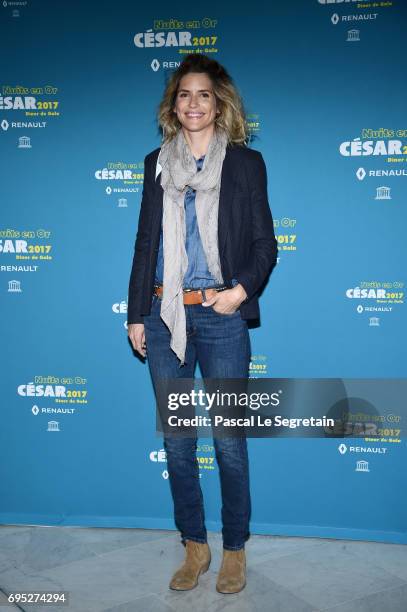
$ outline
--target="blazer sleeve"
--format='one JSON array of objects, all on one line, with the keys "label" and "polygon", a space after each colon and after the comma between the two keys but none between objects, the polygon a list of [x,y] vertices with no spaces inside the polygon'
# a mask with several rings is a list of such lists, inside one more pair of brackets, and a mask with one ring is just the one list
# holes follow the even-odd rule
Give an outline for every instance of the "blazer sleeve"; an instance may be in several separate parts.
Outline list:
[{"label": "blazer sleeve", "polygon": [[257,292],[277,262],[278,247],[274,232],[274,224],[268,200],[267,187],[267,169],[262,155],[259,151],[251,150],[255,154],[246,165],[247,174],[251,196],[252,230],[252,240],[249,257],[246,263],[235,276],[244,288],[247,294],[245,302],[250,300]]},{"label": "blazer sleeve", "polygon": [[133,259],[128,291],[128,304],[127,323],[143,323],[143,317],[140,312],[142,301],[142,293],[144,284],[145,270],[148,261],[150,242],[150,225],[149,220],[151,213],[151,209],[153,202],[153,184],[151,163],[147,155],[144,160],[144,177],[142,195]]}]

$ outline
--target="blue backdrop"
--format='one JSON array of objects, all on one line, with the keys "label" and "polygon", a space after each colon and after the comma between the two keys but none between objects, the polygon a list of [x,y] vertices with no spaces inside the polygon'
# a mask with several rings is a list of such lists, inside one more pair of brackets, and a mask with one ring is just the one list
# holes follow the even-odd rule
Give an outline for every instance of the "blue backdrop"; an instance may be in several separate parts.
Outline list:
[{"label": "blue backdrop", "polygon": [[[251,146],[261,151],[267,164],[269,197],[279,244],[279,260],[261,300],[262,326],[251,330],[251,376],[280,377],[406,378],[405,352],[406,164],[407,147],[405,57],[406,9],[402,2],[349,2],[292,0],[282,3],[225,4],[209,0],[198,9],[156,1],[151,9],[127,0],[120,2],[4,2],[1,7],[1,80],[0,111],[2,168],[0,241],[2,362],[1,492],[0,523],[28,524],[174,528],[166,462],[161,439],[155,435],[154,397],[147,366],[133,355],[126,332],[127,291],[142,190],[144,156],[161,143],[155,116],[166,78],[189,51],[204,52],[222,62],[231,73],[244,100],[252,135]],[[405,442],[346,440],[347,452],[339,451],[340,439],[250,439],[249,444],[253,506],[252,533],[335,537],[407,542],[405,471],[407,455]],[[202,440],[198,451],[209,529],[220,530],[220,490],[211,439]]]}]

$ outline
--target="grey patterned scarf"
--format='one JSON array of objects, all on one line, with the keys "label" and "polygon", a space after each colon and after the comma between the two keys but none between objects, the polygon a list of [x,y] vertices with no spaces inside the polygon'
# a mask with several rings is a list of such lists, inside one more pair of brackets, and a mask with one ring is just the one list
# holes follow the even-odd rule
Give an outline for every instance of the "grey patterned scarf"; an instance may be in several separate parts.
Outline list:
[{"label": "grey patterned scarf", "polygon": [[186,337],[186,319],[183,298],[183,279],[188,267],[188,259],[185,247],[186,231],[184,200],[188,185],[196,191],[195,204],[198,227],[209,270],[218,283],[223,283],[218,252],[218,207],[222,166],[226,151],[227,137],[223,130],[215,130],[204,159],[202,169],[197,171],[196,162],[181,128],[175,137],[162,145],[159,160],[162,169],[161,182],[164,191],[163,200],[163,242],[164,260],[163,293],[160,315],[171,332],[170,346],[181,361],[180,367],[185,363]]}]

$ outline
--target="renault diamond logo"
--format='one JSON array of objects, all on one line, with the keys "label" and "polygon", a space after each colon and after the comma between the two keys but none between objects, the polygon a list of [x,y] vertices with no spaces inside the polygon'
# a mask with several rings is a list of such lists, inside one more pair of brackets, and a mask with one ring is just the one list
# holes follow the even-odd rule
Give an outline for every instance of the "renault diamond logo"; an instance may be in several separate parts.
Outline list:
[{"label": "renault diamond logo", "polygon": [[356,175],[359,180],[363,180],[364,179],[366,175],[366,170],[365,172],[364,168],[360,168],[356,171]]},{"label": "renault diamond logo", "polygon": [[156,59],[154,59],[151,63],[151,67],[154,72],[158,71],[160,67],[160,64],[158,60]]}]

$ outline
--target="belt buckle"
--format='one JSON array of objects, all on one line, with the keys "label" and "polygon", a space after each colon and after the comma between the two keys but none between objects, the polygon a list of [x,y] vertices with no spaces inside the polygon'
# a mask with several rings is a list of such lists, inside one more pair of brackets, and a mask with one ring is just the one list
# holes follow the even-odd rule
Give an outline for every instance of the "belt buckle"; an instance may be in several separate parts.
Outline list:
[{"label": "belt buckle", "polygon": [[202,296],[202,301],[205,302],[206,300],[205,289],[203,288],[185,288],[187,289],[183,289],[183,293],[190,293],[194,292],[198,294],[200,293]]}]

